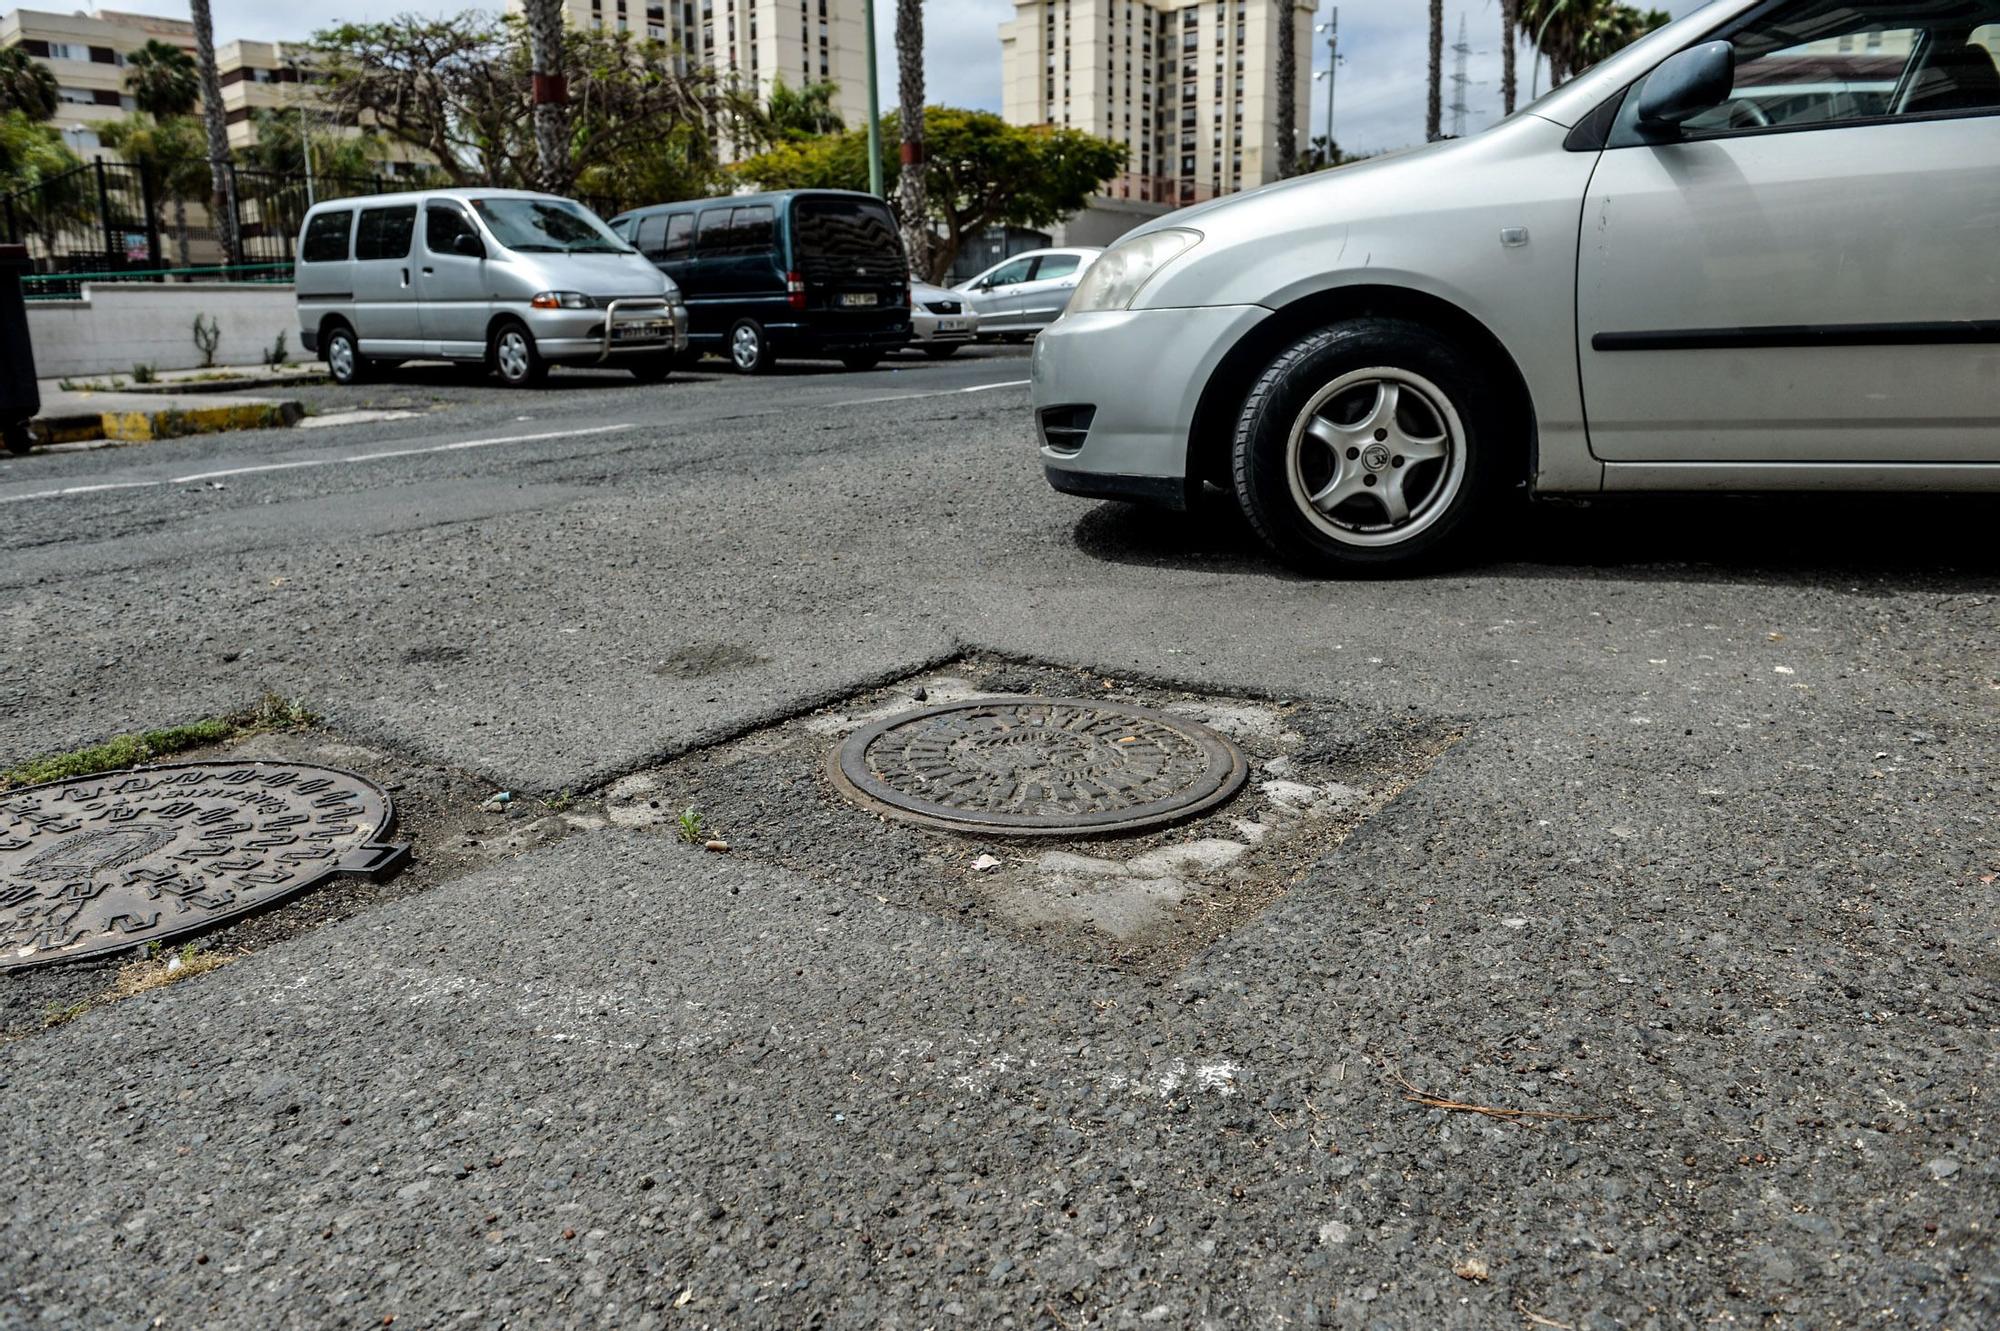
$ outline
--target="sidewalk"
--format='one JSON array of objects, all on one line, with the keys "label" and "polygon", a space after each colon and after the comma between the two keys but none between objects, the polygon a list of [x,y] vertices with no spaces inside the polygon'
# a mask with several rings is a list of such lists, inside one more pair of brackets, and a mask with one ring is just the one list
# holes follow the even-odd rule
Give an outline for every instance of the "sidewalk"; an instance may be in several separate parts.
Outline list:
[{"label": "sidewalk", "polygon": [[42,409],[31,425],[38,446],[101,440],[136,442],[242,429],[291,427],[305,414],[302,405],[291,397],[240,391],[317,379],[317,365],[296,368],[234,367],[161,373],[158,381],[144,385],[129,384],[122,376],[88,380],[40,380]]}]

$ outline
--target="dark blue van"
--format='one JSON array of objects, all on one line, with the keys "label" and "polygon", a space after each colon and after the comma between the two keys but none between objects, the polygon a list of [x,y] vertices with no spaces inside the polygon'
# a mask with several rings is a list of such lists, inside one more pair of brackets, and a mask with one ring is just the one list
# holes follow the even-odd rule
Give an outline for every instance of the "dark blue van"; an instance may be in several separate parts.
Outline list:
[{"label": "dark blue van", "polygon": [[852,370],[872,367],[884,354],[910,342],[909,269],[897,226],[885,203],[870,194],[832,190],[796,190],[657,205],[620,214],[609,224],[680,287],[690,315],[689,350],[725,355],[743,373],[763,372],[780,357],[837,358]]}]

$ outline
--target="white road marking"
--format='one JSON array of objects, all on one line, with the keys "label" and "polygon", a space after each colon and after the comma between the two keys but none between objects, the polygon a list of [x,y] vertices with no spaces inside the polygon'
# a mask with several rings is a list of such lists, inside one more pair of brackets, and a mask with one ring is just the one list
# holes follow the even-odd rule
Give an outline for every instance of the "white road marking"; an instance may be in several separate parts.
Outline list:
[{"label": "white road marking", "polygon": [[12,496],[0,496],[0,504],[70,496],[114,490],[161,487],[257,473],[368,462],[382,459],[474,449],[507,444],[592,436],[635,429],[636,424],[622,424],[468,440],[413,448],[388,450],[331,458],[305,459],[214,470],[154,480],[102,483],[67,487]]},{"label": "white road marking", "polygon": [[947,390],[898,394],[832,402],[828,405],[832,407],[845,407],[961,395],[998,389],[1028,386],[1032,380],[1019,380],[977,385]]}]

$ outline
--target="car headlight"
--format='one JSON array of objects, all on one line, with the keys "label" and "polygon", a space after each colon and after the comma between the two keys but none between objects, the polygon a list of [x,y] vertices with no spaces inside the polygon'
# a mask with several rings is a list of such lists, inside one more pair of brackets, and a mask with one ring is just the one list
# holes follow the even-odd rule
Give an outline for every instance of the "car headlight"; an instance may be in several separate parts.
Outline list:
[{"label": "car headlight", "polygon": [[1152,232],[1119,244],[1099,255],[1086,271],[1067,305],[1068,313],[1128,309],[1146,283],[1167,264],[1202,240],[1201,232],[1175,228]]},{"label": "car headlight", "polygon": [[568,291],[545,291],[534,295],[531,299],[531,307],[538,309],[595,309],[595,303],[590,297],[580,292]]}]

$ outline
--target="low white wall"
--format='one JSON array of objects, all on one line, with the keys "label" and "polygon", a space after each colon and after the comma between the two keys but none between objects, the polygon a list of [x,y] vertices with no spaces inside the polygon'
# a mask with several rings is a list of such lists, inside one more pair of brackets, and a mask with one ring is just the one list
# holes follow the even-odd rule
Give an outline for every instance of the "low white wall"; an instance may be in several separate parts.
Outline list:
[{"label": "low white wall", "polygon": [[221,330],[215,365],[259,366],[281,330],[285,333],[292,361],[307,359],[299,344],[294,291],[291,285],[243,283],[201,283],[191,284],[84,284],[80,301],[29,302],[28,315],[36,372],[42,378],[129,374],[135,364],[146,363],[157,369],[198,368],[204,361],[193,339],[192,326],[198,314],[214,320]]}]

